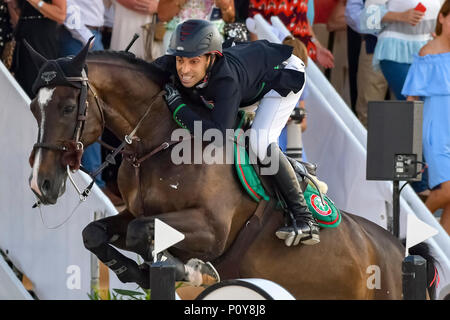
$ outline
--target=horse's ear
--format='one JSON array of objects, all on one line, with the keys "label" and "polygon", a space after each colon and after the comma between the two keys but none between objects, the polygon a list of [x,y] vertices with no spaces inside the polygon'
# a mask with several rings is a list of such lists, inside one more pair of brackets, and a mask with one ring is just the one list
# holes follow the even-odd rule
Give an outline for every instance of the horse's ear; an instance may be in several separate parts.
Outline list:
[{"label": "horse's ear", "polygon": [[90,38],[82,50],[72,59],[71,63],[76,69],[81,71],[83,69],[88,52],[91,46],[91,43],[94,38],[94,36]]},{"label": "horse's ear", "polygon": [[47,59],[40,54],[24,39],[23,42],[25,46],[29,52],[32,59],[38,70],[39,69],[40,69],[45,62],[47,62]]}]

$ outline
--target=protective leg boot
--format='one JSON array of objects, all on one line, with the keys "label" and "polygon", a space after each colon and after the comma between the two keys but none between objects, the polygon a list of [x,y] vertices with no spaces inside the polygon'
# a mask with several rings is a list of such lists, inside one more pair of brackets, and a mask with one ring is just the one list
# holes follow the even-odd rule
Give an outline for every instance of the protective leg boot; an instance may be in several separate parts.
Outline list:
[{"label": "protective leg boot", "polygon": [[193,286],[201,286],[206,287],[216,283],[220,282],[220,276],[218,272],[210,262],[205,262],[201,260],[196,258],[191,258],[185,265],[183,262],[166,251],[164,251],[163,256],[165,261],[171,264],[175,265],[176,273],[176,280],[186,282]]},{"label": "protective leg boot", "polygon": [[294,170],[289,161],[279,148],[272,148],[272,152],[278,149],[279,155],[279,170],[274,176],[275,182],[279,191],[280,191],[292,215],[290,225],[284,226],[276,231],[276,236],[280,239],[285,240],[286,246],[297,245],[300,243],[310,245],[316,244],[320,242],[319,231],[319,226],[314,218],[308,208],[302,191]]},{"label": "protective leg boot", "polygon": [[216,283],[220,282],[220,277],[217,271],[210,262],[204,262],[200,259],[192,258],[187,263],[185,266],[185,278],[187,282],[194,286],[200,286],[207,287]]}]

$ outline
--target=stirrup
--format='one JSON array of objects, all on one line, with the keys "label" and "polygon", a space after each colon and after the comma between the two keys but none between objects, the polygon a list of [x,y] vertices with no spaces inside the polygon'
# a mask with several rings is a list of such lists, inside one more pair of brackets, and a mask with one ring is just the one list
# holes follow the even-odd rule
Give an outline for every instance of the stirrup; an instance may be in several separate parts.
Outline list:
[{"label": "stirrup", "polygon": [[307,245],[312,245],[316,244],[320,242],[319,230],[318,226],[314,225],[312,222],[308,223],[310,229],[308,233],[301,232],[303,231],[297,227],[294,220],[292,226],[284,226],[278,229],[275,234],[278,238],[285,241],[285,245],[289,247],[290,246],[296,246],[300,243]]}]

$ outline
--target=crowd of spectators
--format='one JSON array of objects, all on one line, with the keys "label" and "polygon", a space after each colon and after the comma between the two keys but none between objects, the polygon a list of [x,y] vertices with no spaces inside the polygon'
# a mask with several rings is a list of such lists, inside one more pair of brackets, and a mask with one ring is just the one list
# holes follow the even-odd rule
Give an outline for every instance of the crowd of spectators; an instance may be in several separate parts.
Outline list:
[{"label": "crowd of spectators", "polygon": [[[369,101],[389,99],[425,99],[429,96],[450,95],[450,65],[447,54],[450,50],[448,7],[450,0],[224,0],[0,0],[0,51],[3,62],[15,77],[26,93],[32,98],[36,95],[31,88],[38,71],[23,46],[24,39],[47,59],[76,54],[91,36],[95,35],[95,43],[91,50],[124,50],[136,32],[140,37],[129,50],[139,58],[150,61],[164,54],[173,31],[178,23],[193,18],[211,20],[226,39],[232,37],[237,41],[254,41],[258,37],[250,32],[249,19],[260,13],[268,22],[273,15],[281,19],[293,37],[284,42],[294,46],[293,39],[300,42],[304,60],[310,59],[329,72],[342,59],[342,55],[334,55],[332,41],[321,43],[313,30],[319,24],[324,24],[331,35],[334,31],[344,33],[346,38],[345,63],[349,65],[347,79],[351,98],[349,104],[363,125],[367,126],[367,106]],[[436,132],[429,129],[424,144],[425,161],[429,163],[431,172],[436,172],[438,157],[440,162],[443,154],[431,151],[430,140],[437,141],[450,162],[450,134],[442,131]],[[446,168],[446,174],[430,176],[430,185],[426,174],[423,182],[415,188],[416,192],[426,195],[442,185],[446,188],[450,175],[450,163]],[[421,72],[429,72],[430,84],[434,78],[433,71],[426,70],[422,65],[430,66],[434,62],[446,64],[439,71],[442,76],[439,86],[442,90],[422,90],[418,84],[429,81]],[[101,160],[100,145],[94,144],[84,154],[83,163],[89,170],[99,165]],[[106,173],[96,181],[117,205],[121,201],[106,186],[116,175]],[[450,220],[450,201],[437,204],[435,199],[429,208],[433,210],[444,208],[443,220]],[[433,118],[440,116],[430,112],[429,102],[425,107],[429,123],[423,126],[429,128]],[[114,139],[107,131],[103,139],[109,140]],[[436,24],[440,25],[439,33],[435,32]],[[304,96],[298,105],[304,107]],[[432,39],[434,45],[430,48],[428,44]],[[428,135],[439,135],[439,139],[434,137]],[[307,127],[304,121],[303,130]]]}]

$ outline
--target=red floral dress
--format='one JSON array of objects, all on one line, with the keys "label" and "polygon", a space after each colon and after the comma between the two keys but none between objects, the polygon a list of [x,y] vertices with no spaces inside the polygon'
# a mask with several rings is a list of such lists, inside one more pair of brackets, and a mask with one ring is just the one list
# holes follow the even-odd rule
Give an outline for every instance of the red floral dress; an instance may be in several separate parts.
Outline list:
[{"label": "red floral dress", "polygon": [[316,60],[316,46],[312,41],[312,36],[309,30],[307,16],[308,4],[308,0],[249,0],[249,18],[259,13],[267,20],[270,21],[270,16],[278,16],[280,19],[291,33],[293,35],[304,43],[307,48],[309,56],[314,60]]}]

